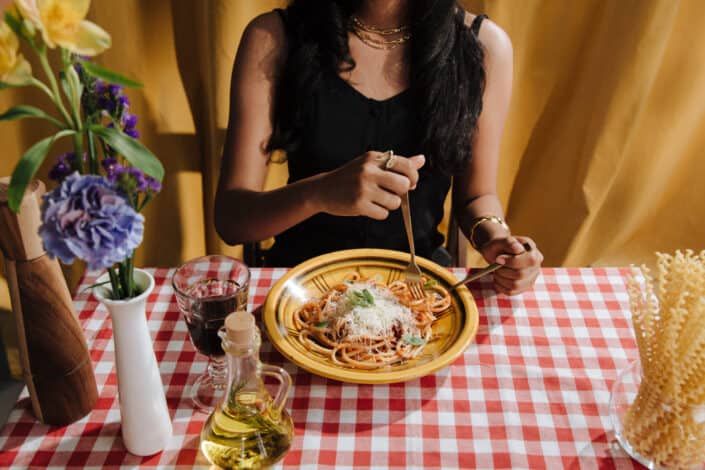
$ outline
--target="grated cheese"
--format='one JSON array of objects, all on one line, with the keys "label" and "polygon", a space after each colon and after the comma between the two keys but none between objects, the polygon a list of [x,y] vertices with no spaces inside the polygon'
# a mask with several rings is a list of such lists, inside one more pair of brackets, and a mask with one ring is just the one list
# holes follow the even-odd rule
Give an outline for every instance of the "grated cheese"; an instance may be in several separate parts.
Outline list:
[{"label": "grated cheese", "polygon": [[363,283],[351,283],[347,292],[353,290],[361,292],[366,289],[372,296],[374,303],[368,306],[355,305],[347,295],[343,295],[337,302],[330,304],[330,310],[333,318],[339,318],[344,322],[349,338],[385,336],[390,334],[396,324],[400,329],[400,333],[418,333],[418,328],[414,325],[413,315],[410,309],[401,303],[390,291],[380,288],[373,284]]}]

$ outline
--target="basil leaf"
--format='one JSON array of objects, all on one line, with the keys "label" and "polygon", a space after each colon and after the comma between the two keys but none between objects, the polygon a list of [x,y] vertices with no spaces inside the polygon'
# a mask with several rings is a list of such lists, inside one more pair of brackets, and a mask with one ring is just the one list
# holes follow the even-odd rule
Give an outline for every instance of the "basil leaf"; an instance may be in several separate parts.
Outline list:
[{"label": "basil leaf", "polygon": [[436,285],[437,283],[438,282],[434,279],[430,279],[424,284],[424,288],[430,288]]},{"label": "basil leaf", "polygon": [[416,346],[424,345],[426,343],[424,339],[415,336],[407,335],[409,334],[402,336],[402,339],[405,343]]},{"label": "basil leaf", "polygon": [[370,292],[366,288],[362,291],[353,290],[349,291],[348,297],[350,301],[354,306],[359,307],[369,307],[374,305],[374,298]]},{"label": "basil leaf", "polygon": [[326,321],[321,321],[314,324],[315,327],[318,328],[323,328],[327,326],[328,326],[329,322],[328,320],[324,320]]},{"label": "basil leaf", "polygon": [[369,304],[370,305],[374,305],[374,298],[367,288],[362,291],[364,297]]}]

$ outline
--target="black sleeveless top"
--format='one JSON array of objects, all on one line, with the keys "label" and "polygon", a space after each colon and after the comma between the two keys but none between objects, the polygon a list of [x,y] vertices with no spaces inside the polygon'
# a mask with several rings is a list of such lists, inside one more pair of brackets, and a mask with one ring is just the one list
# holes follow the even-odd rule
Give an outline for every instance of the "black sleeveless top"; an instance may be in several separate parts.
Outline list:
[{"label": "black sleeveless top", "polygon": [[[416,117],[411,94],[407,89],[392,97],[381,101],[366,97],[336,74],[331,73],[323,77],[315,91],[299,148],[287,155],[290,183],[337,168],[364,153],[371,150],[383,152],[392,149],[397,155],[412,156],[420,153],[420,144],[414,130]],[[388,219],[380,221],[365,217],[344,217],[320,213],[275,236],[275,243],[267,256],[267,265],[289,267],[316,256],[333,251],[354,248],[381,248],[405,251],[409,250],[401,210],[390,211]],[[443,236],[436,230],[443,216],[443,205],[451,183],[450,176],[428,169],[426,165],[419,170],[420,177],[416,188],[409,195],[414,237],[417,254],[447,264],[449,259],[443,260],[438,251],[443,242]],[[477,34],[485,15],[478,15],[470,28]],[[285,10],[276,10],[286,23]]]}]

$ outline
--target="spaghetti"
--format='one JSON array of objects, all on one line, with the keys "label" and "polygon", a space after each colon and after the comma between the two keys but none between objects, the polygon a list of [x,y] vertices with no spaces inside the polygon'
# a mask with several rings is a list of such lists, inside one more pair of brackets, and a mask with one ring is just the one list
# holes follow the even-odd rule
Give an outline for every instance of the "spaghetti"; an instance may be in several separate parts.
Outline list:
[{"label": "spaghetti", "polygon": [[348,367],[369,370],[400,363],[418,356],[428,342],[432,340],[432,325],[438,314],[450,307],[451,299],[447,290],[431,281],[425,283],[426,298],[414,300],[406,283],[402,281],[395,281],[387,285],[373,279],[364,279],[357,273],[351,273],[340,283],[327,290],[320,298],[306,303],[293,313],[293,323],[298,333],[298,339],[307,349],[328,356],[334,363]]}]

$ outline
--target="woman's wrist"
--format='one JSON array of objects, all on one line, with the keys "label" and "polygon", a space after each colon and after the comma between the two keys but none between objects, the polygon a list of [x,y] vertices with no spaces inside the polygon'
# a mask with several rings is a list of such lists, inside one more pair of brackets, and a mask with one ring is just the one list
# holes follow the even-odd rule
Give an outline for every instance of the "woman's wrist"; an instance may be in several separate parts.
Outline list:
[{"label": "woman's wrist", "polygon": [[479,217],[474,218],[471,223],[468,239],[471,245],[475,250],[479,251],[490,241],[497,238],[505,238],[511,235],[511,231],[506,223],[501,217],[493,215],[484,215]]},{"label": "woman's wrist", "polygon": [[305,182],[305,188],[303,192],[303,200],[309,211],[315,214],[327,212],[327,207],[325,193],[325,173],[321,173],[310,177],[301,182]]}]

